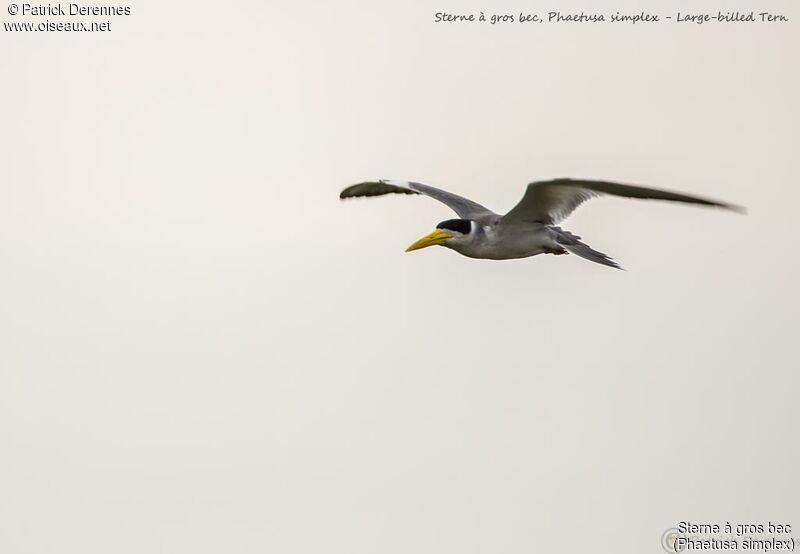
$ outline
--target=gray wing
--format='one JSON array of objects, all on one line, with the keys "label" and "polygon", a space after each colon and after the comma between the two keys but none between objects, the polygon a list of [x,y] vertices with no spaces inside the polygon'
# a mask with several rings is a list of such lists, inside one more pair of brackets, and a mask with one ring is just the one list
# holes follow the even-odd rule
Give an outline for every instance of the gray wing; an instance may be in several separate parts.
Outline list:
[{"label": "gray wing", "polygon": [[718,201],[667,191],[603,181],[575,180],[563,178],[547,181],[534,182],[529,184],[523,197],[517,205],[503,217],[502,221],[507,223],[522,222],[538,222],[552,225],[561,222],[585,201],[597,196],[608,195],[632,198],[664,200],[718,207],[744,212],[743,208]]},{"label": "gray wing", "polygon": [[365,196],[378,196],[392,193],[407,194],[422,194],[435,199],[449,206],[462,219],[472,219],[489,214],[494,215],[489,209],[468,199],[434,187],[415,182],[388,180],[361,182],[346,188],[340,193],[340,199]]}]

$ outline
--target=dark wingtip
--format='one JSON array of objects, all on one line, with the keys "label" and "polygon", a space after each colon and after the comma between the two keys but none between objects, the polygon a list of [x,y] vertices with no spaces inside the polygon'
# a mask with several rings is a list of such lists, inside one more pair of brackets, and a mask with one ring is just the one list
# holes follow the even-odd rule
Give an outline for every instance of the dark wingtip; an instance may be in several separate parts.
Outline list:
[{"label": "dark wingtip", "polygon": [[735,204],[724,202],[719,201],[715,200],[703,199],[704,201],[700,203],[710,207],[723,209],[735,212],[743,215],[747,215],[748,211],[746,207]]},{"label": "dark wingtip", "polygon": [[358,184],[351,185],[345,188],[340,192],[339,197],[341,199],[346,199],[359,197],[364,196],[369,196],[369,194],[365,194],[362,189],[366,183],[356,183]]},{"label": "dark wingtip", "polygon": [[748,214],[748,210],[746,207],[733,204],[723,204],[722,207],[740,214],[742,215],[746,215]]},{"label": "dark wingtip", "polygon": [[355,184],[347,187],[340,192],[339,197],[341,199],[361,197],[379,196],[392,193],[401,194],[418,195],[416,191],[392,185],[383,180],[377,181],[368,181]]},{"label": "dark wingtip", "polygon": [[353,193],[362,183],[351,185],[344,188],[339,194],[339,198],[341,199],[352,198],[358,195]]}]

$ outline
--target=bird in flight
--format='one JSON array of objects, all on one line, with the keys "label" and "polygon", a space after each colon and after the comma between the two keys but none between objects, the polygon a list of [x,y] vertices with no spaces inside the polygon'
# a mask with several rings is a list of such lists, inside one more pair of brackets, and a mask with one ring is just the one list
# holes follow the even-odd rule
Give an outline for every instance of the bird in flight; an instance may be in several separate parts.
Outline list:
[{"label": "bird in flight", "polygon": [[610,182],[560,178],[552,180],[532,182],[528,185],[522,199],[506,215],[499,215],[473,201],[449,192],[417,182],[389,180],[364,182],[347,187],[340,194],[341,199],[366,196],[377,196],[393,193],[426,195],[449,206],[459,218],[440,222],[434,231],[409,246],[407,252],[437,245],[447,247],[467,257],[498,260],[524,258],[544,253],[557,255],[571,253],[600,264],[621,269],[613,259],[581,242],[581,238],[557,226],[582,203],[594,197],[608,195],[632,198],[664,200],[709,206],[744,212],[743,208],[723,202],[701,198],[680,193]]}]

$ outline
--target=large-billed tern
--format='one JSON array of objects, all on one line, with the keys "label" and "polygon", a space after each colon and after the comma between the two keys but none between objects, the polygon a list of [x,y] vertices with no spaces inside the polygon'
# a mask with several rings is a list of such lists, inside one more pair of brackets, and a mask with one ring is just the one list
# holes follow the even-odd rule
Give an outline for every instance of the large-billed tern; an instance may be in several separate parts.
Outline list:
[{"label": "large-billed tern", "polygon": [[608,256],[591,248],[577,236],[557,226],[585,201],[596,196],[611,195],[632,198],[674,201],[723,208],[743,212],[743,208],[718,201],[667,191],[603,181],[577,180],[562,178],[530,183],[518,204],[504,215],[499,215],[473,201],[443,190],[416,182],[389,180],[364,182],[345,188],[339,198],[383,195],[391,193],[426,195],[445,204],[455,211],[459,218],[440,222],[436,229],[407,248],[407,252],[437,245],[446,247],[472,258],[503,260],[529,257],[544,253],[557,254],[572,253],[591,261],[615,268],[621,267]]}]

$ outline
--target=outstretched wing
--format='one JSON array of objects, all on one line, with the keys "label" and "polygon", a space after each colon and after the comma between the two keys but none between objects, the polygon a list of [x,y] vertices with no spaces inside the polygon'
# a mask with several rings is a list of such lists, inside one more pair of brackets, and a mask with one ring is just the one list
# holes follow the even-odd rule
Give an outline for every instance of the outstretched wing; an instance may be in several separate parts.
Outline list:
[{"label": "outstretched wing", "polygon": [[744,208],[721,202],[669,191],[602,181],[575,180],[562,178],[548,181],[533,182],[528,185],[525,194],[518,204],[501,219],[504,223],[527,222],[538,222],[552,225],[561,222],[586,200],[603,195],[611,195],[631,198],[665,200],[717,207],[743,212]]},{"label": "outstretched wing", "polygon": [[369,196],[376,196],[393,193],[406,194],[422,194],[435,199],[449,206],[462,219],[473,219],[477,217],[494,213],[485,207],[470,200],[443,190],[416,182],[389,180],[376,181],[364,182],[347,187],[339,194],[342,199],[354,197]]}]

